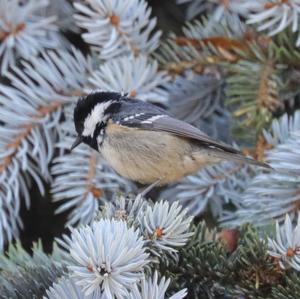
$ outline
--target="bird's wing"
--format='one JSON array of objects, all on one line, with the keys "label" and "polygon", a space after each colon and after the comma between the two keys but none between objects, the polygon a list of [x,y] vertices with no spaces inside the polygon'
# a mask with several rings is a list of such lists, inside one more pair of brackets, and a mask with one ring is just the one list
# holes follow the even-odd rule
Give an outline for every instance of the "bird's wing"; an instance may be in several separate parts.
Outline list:
[{"label": "bird's wing", "polygon": [[197,128],[183,121],[174,118],[165,114],[143,113],[138,113],[134,115],[129,115],[123,118],[118,121],[119,124],[124,126],[133,127],[146,130],[159,131],[167,132],[179,136],[196,140],[205,145],[209,147],[220,149],[227,152],[240,154],[242,153],[231,146],[224,143],[218,141],[210,137],[203,132]]}]

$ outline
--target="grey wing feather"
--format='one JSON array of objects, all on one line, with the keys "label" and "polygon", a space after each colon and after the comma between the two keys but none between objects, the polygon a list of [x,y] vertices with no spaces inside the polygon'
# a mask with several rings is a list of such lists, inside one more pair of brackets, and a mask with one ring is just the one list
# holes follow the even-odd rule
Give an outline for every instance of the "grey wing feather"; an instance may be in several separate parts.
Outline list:
[{"label": "grey wing feather", "polygon": [[226,144],[218,141],[208,136],[203,132],[197,128],[187,123],[168,116],[162,116],[164,117],[159,117],[150,123],[146,123],[142,124],[141,128],[149,129],[159,131],[163,131],[178,135],[179,136],[193,139],[198,141],[208,146],[216,148],[221,149],[228,152],[233,153],[241,154],[241,152],[233,147]]},{"label": "grey wing feather", "polygon": [[261,162],[245,157],[242,152],[226,144],[211,138],[199,129],[183,121],[174,118],[166,114],[163,109],[156,107],[156,111],[149,109],[152,112],[144,112],[146,109],[142,106],[150,104],[144,103],[141,107],[144,108],[139,110],[135,109],[138,113],[132,113],[132,108],[127,111],[117,119],[114,120],[121,125],[147,130],[162,131],[198,141],[202,144],[211,148],[212,149],[211,154],[214,154],[220,158],[239,161],[267,168],[272,168],[265,163]]},{"label": "grey wing feather", "polygon": [[196,140],[208,146],[217,148],[228,152],[241,154],[241,152],[226,144],[218,141],[208,136],[203,132],[197,128],[185,122],[172,117],[163,109],[152,104],[135,99],[129,99],[126,101],[122,102],[122,108],[119,113],[117,113],[118,118],[112,120],[124,126],[139,128],[148,130],[165,131],[179,136]]}]

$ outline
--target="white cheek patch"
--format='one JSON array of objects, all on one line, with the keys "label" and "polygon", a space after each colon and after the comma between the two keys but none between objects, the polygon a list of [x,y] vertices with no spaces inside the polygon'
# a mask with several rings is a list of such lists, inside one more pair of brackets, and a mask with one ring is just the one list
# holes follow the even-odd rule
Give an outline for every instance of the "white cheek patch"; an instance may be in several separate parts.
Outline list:
[{"label": "white cheek patch", "polygon": [[108,106],[112,103],[112,101],[108,101],[104,103],[100,103],[95,106],[91,112],[86,118],[84,122],[84,129],[82,133],[83,136],[92,136],[96,127],[97,123],[102,122],[100,121],[105,121],[104,116],[104,112]]}]

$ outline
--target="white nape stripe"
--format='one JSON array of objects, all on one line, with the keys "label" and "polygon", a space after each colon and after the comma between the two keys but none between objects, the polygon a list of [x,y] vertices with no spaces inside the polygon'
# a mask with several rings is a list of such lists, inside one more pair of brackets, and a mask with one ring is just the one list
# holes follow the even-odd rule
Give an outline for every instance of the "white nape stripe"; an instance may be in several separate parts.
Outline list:
[{"label": "white nape stripe", "polygon": [[138,114],[128,116],[123,119],[123,121],[128,121],[140,116],[146,114],[144,113],[136,113]]},{"label": "white nape stripe", "polygon": [[104,112],[107,108],[112,102],[111,100],[103,103],[99,103],[95,106],[91,112],[86,118],[84,122],[84,129],[82,133],[83,136],[92,136],[96,127],[97,123],[102,122],[100,121],[105,121],[104,116]]},{"label": "white nape stripe", "polygon": [[150,124],[161,118],[167,116],[165,115],[155,115],[157,116],[153,116],[150,118],[141,122],[141,123],[146,124]]}]

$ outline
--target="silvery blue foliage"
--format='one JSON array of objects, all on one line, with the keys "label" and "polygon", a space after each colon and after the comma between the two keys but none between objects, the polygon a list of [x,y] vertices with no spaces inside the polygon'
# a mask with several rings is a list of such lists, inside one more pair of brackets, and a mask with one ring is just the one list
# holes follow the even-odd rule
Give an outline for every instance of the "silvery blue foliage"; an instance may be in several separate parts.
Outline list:
[{"label": "silvery blue foliage", "polygon": [[267,223],[273,218],[282,219],[286,213],[294,213],[297,209],[300,198],[299,192],[300,178],[300,167],[298,162],[300,157],[300,113],[298,110],[293,117],[283,116],[279,121],[274,120],[271,133],[265,133],[266,138],[274,147],[266,152],[266,161],[275,169],[267,172],[260,171],[253,179],[239,200],[239,207],[236,212],[230,213],[223,219],[227,225],[236,226],[249,222],[257,225]]},{"label": "silvery blue foliage", "polygon": [[267,31],[270,36],[273,36],[281,32],[287,28],[291,28],[292,32],[296,32],[298,35],[296,42],[296,46],[300,46],[299,22],[300,8],[300,1],[298,0],[276,1],[278,0],[263,0],[254,12],[248,15],[248,24],[257,24],[258,31]]},{"label": "silvery blue foliage", "polygon": [[95,294],[90,294],[92,295],[85,296],[81,288],[77,285],[75,283],[73,279],[64,277],[58,283],[54,283],[52,287],[49,288],[46,292],[46,296],[43,297],[43,299],[100,299],[103,298]]},{"label": "silvery blue foliage", "polygon": [[[139,284],[134,284],[128,296],[124,297],[124,299],[166,299],[165,294],[168,287],[170,283],[170,279],[166,280],[164,276],[159,281],[158,277],[158,273],[155,271],[153,278],[145,278],[144,276]],[[72,278],[62,278],[58,283],[54,283],[46,292],[47,296],[44,296],[44,299],[106,299],[107,297],[99,295],[92,294],[87,296],[83,293],[82,289],[77,285]],[[186,295],[186,289],[183,289],[167,299],[183,299]]]},{"label": "silvery blue foliage", "polygon": [[224,106],[224,98],[225,98],[223,82],[217,69],[207,67],[203,74],[199,75],[193,72],[187,72],[181,75],[176,76],[173,82],[169,83],[166,87],[169,99],[168,102],[168,108],[173,115],[180,119],[184,120],[193,125],[199,128],[210,136],[220,139],[228,143],[231,143],[230,132],[231,125],[230,120],[231,116]]},{"label": "silvery blue foliage", "polygon": [[169,109],[175,116],[192,124],[199,122],[202,118],[207,118],[213,114],[215,110],[217,110],[221,104],[222,100],[222,96],[224,96],[222,89],[222,81],[216,69],[215,74],[198,75],[191,71],[185,74],[177,76],[174,81],[167,87],[169,94]]},{"label": "silvery blue foliage", "polygon": [[185,37],[192,38],[201,39],[206,38],[214,36],[223,36],[235,38],[242,38],[246,30],[246,24],[239,19],[233,19],[229,18],[224,20],[221,22],[210,22],[210,18],[204,18],[204,17],[199,20],[197,20],[187,23],[185,27],[182,29]]},{"label": "silvery blue foliage", "polygon": [[178,201],[194,215],[198,215],[204,212],[209,207],[212,213],[216,217],[220,217],[223,213],[224,205],[230,203],[236,206],[239,206],[239,200],[242,193],[253,176],[253,167],[235,163],[233,162],[224,162],[219,164],[207,167],[193,175],[187,177],[176,184],[171,186],[163,192],[162,197],[169,200],[171,202]]},{"label": "silvery blue foliage", "polygon": [[110,219],[125,220],[129,225],[133,225],[138,226],[139,224],[139,218],[138,216],[145,212],[146,209],[151,203],[139,195],[135,196],[128,196],[121,195],[113,197],[113,199],[105,203],[99,216],[100,217],[108,218]]},{"label": "silvery blue foliage", "polygon": [[255,0],[257,1],[249,0],[226,0],[222,1],[218,0],[177,0],[177,4],[189,3],[186,13],[187,19],[190,20],[199,14],[206,12],[210,12],[212,21],[219,22],[225,19],[231,19],[243,17],[247,16],[250,12],[254,10],[254,11],[258,9],[263,1],[264,0]]},{"label": "silvery blue foliage", "polygon": [[64,31],[70,31],[74,32],[79,33],[79,29],[76,25],[74,20],[73,15],[75,12],[75,10],[71,3],[67,0],[51,0],[50,2],[49,0],[49,5],[40,9],[40,12],[41,16],[45,17],[50,16],[56,16],[55,23],[59,28],[60,29]]},{"label": "silvery blue foliage", "polygon": [[[152,278],[147,278],[145,272],[149,275],[151,271],[150,265],[158,261],[157,256],[158,252],[164,250],[168,253],[177,251],[178,247],[184,246],[192,233],[188,231],[192,217],[188,216],[178,203],[161,202],[154,204],[141,197],[132,195],[126,196],[121,195],[114,197],[112,201],[105,204],[93,222],[88,226],[81,226],[77,229],[71,228],[71,236],[64,235],[61,239],[56,239],[59,249],[56,254],[69,268],[69,276],[53,286],[47,293],[49,299],[69,296],[74,293],[75,298],[126,298],[130,299],[149,298],[165,298],[165,293],[170,281],[163,278],[159,281],[157,271]],[[176,299],[183,298],[187,290],[182,290],[169,298]],[[154,252],[156,256],[148,254]]]},{"label": "silvery blue foliage", "polygon": [[199,0],[176,0],[177,4],[187,4],[186,15],[187,20],[191,20],[192,19],[198,15],[203,13],[207,11],[211,11],[213,9],[214,5],[213,3],[209,1]]},{"label": "silvery blue foliage", "polygon": [[161,102],[167,102],[168,93],[161,87],[166,85],[169,79],[165,71],[158,71],[158,63],[155,61],[151,61],[144,55],[140,55],[136,57],[125,56],[108,61],[100,66],[98,70],[94,71],[89,80],[92,86],[98,89],[120,91],[128,93],[129,95],[146,101]]},{"label": "silvery blue foliage", "polygon": [[0,254],[0,267],[1,271],[0,282],[0,298],[20,298],[25,299],[40,298],[44,295],[46,290],[60,277],[66,273],[66,268],[62,266],[58,259],[56,258],[55,254],[49,255],[43,249],[41,242],[35,243],[33,244],[31,253],[27,252],[22,246],[20,241],[9,244],[7,251]]},{"label": "silvery blue foliage", "polygon": [[[189,232],[190,224],[193,218],[187,214],[187,211],[182,208],[177,201],[171,204],[166,201],[160,201],[154,204],[150,201],[146,201],[139,193],[137,196],[133,195],[129,195],[125,196],[120,194],[121,195],[114,196],[101,207],[100,211],[93,220],[98,221],[102,219],[119,220],[125,221],[129,226],[133,226],[139,228],[139,232],[146,242],[147,248],[156,250],[165,250],[171,252],[177,252],[177,248],[184,246],[192,233]],[[71,244],[71,240],[66,234],[61,239],[57,239],[57,242],[64,251],[68,252]]]},{"label": "silvery blue foliage", "polygon": [[300,215],[298,215],[298,219],[296,225],[294,228],[290,218],[288,214],[286,214],[284,224],[280,225],[278,221],[276,221],[276,233],[275,238],[268,238],[268,253],[279,261],[279,265],[284,269],[291,267],[300,272]]},{"label": "silvery blue foliage", "polygon": [[294,133],[292,132],[299,131],[300,129],[300,111],[296,111],[294,115],[291,117],[286,114],[283,115],[279,120],[275,119],[272,123],[270,131],[264,131],[264,136],[267,142],[274,147],[275,146],[279,144],[283,143]]},{"label": "silvery blue foliage", "polygon": [[55,238],[55,243],[57,246],[56,251],[57,257],[58,255],[63,264],[67,264],[72,259],[70,255],[70,247],[72,243],[71,234],[72,227],[68,227],[68,233],[63,234],[59,237]]},{"label": "silvery blue foliage", "polygon": [[58,123],[66,106],[76,99],[77,93],[82,90],[86,78],[85,74],[90,68],[90,60],[74,49],[70,51],[61,50],[59,54],[53,51],[45,52],[38,58],[34,58],[28,62],[22,61],[22,69],[14,66],[6,75],[11,81],[11,86],[0,85],[0,101],[1,105],[0,116],[3,124],[0,128],[1,133],[0,146],[0,180],[1,184],[0,195],[2,205],[1,210],[1,227],[6,231],[0,234],[0,247],[1,249],[5,240],[9,240],[17,234],[17,226],[21,224],[18,216],[21,198],[24,198],[27,208],[30,204],[29,188],[33,179],[42,194],[44,193],[43,181],[50,181],[49,163],[53,156],[55,143],[60,133]]},{"label": "silvery blue foliage", "polygon": [[5,74],[9,66],[14,65],[17,59],[23,58],[28,59],[38,55],[40,53],[46,48],[51,48],[53,49],[59,47],[61,38],[57,33],[58,29],[54,23],[56,19],[55,16],[43,17],[39,16],[39,10],[48,6],[50,1],[46,0],[30,0],[26,1],[21,5],[20,0],[0,0],[0,73]]},{"label": "silvery blue foliage", "polygon": [[166,201],[161,201],[154,204],[153,206],[149,205],[145,211],[139,215],[141,229],[147,242],[149,247],[152,249],[152,253],[157,254],[157,251],[177,252],[176,248],[184,246],[188,239],[193,234],[189,230],[190,225],[193,217],[187,215],[187,210],[183,209],[182,208],[177,201],[171,204]]},{"label": "silvery blue foliage", "polygon": [[94,294],[101,298],[112,299],[116,296],[120,298],[127,296],[129,291],[133,284],[137,283],[143,271],[143,267],[148,263],[148,255],[145,251],[145,244],[140,236],[139,231],[132,228],[128,228],[126,222],[114,220],[103,219],[98,222],[94,222],[91,226],[86,226],[78,229],[74,229],[71,236],[72,242],[70,249],[70,254],[72,258],[68,266],[70,273],[76,284],[81,287],[85,295]]},{"label": "silvery blue foliage", "polygon": [[[158,278],[158,274],[155,270],[153,277],[154,278],[143,278],[141,283],[140,286],[136,285],[134,285],[134,287],[129,296],[128,299],[166,299],[165,294],[168,287],[170,283],[170,279],[166,280],[165,277],[162,277],[159,282]],[[169,299],[181,299],[185,297],[187,292],[186,293],[186,289],[184,289],[169,297]]]},{"label": "silvery blue foliage", "polygon": [[82,34],[83,39],[88,43],[92,45],[94,50],[98,53],[101,58],[105,60],[125,54],[149,53],[156,49],[159,43],[160,31],[156,31],[152,36],[152,32],[156,24],[156,18],[150,18],[151,10],[144,0],[126,0],[122,1],[116,0],[101,0],[97,1],[89,0],[83,3],[75,2],[74,5],[78,12],[75,16],[78,26],[87,30],[88,32]]}]

